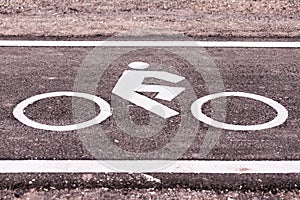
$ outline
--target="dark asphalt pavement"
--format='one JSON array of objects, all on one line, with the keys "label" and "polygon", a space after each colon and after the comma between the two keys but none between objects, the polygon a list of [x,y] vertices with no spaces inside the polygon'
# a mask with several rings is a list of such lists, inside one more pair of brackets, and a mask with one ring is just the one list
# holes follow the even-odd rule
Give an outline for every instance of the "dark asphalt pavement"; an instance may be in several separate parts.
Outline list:
[{"label": "dark asphalt pavement", "polygon": [[[225,92],[245,92],[261,95],[272,99],[283,105],[289,112],[288,120],[283,124],[270,129],[253,131],[239,131],[223,130],[218,142],[203,159],[212,160],[300,160],[299,116],[300,104],[300,49],[292,48],[205,48],[207,52],[218,68],[224,84]],[[66,47],[62,48],[34,47],[0,47],[0,144],[0,160],[56,159],[100,159],[86,148],[77,131],[57,132],[36,129],[26,126],[15,119],[12,113],[15,106],[23,100],[38,94],[59,91],[73,91],[78,72],[82,72],[82,62],[94,48]],[[100,186],[121,188],[126,187],[180,187],[220,189],[224,188],[235,189],[251,189],[296,188],[300,186],[299,174],[276,175],[272,174],[235,175],[221,174],[214,175],[204,174],[155,174],[163,183],[146,183],[140,180],[139,175],[118,174],[96,174],[86,182],[82,180],[82,174],[73,175],[65,174],[1,174],[0,179],[2,188],[37,187],[43,185],[47,187],[54,185],[59,188],[88,185],[89,187]],[[184,95],[171,102],[159,101],[172,108],[182,110],[181,114],[165,121],[159,132],[149,138],[137,138],[119,129],[116,124],[118,110],[123,104],[117,104],[113,109],[113,115],[98,126],[102,128],[109,140],[120,148],[130,152],[149,152],[164,147],[172,138],[180,128],[178,124],[185,118],[197,124],[196,135],[190,146],[178,159],[200,159],[199,151],[206,135],[209,125],[197,121],[188,109],[193,99],[186,99]],[[96,77],[99,81],[94,93],[110,103],[112,102],[112,90],[118,79],[124,70],[128,69],[127,64],[135,60],[151,63],[158,63],[177,72],[186,78],[183,84],[190,85],[198,98],[208,94],[205,81],[197,70],[183,58],[168,51],[149,48],[126,53],[108,66],[102,77]],[[236,97],[227,98],[226,123],[248,125],[264,123],[273,119],[276,115],[276,111],[263,103],[255,100]],[[25,115],[37,122],[55,125],[62,125],[73,124],[72,105],[72,97],[56,97],[42,100],[27,107]],[[136,125],[147,125],[154,119],[154,124],[163,120],[136,106],[129,104],[130,117]],[[211,115],[211,108],[208,103],[203,109],[206,114]],[[93,118],[93,114],[86,114],[81,120]],[[118,159],[108,154],[103,159]],[[132,131],[137,133],[138,126],[133,126]],[[33,179],[37,180],[32,185],[27,182]],[[152,98],[154,94],[144,94]],[[79,134],[86,133],[88,128]],[[116,102],[123,102],[119,98]],[[181,102],[187,103],[182,106]],[[91,104],[86,100],[86,104]]]}]

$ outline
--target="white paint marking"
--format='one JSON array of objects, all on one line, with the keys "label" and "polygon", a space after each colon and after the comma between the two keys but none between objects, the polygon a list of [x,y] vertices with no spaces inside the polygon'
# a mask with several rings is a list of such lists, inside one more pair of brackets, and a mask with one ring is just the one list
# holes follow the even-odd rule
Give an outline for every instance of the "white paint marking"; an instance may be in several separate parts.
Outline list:
[{"label": "white paint marking", "polygon": [[[14,117],[24,124],[31,127],[44,130],[59,131],[69,131],[76,130],[92,126],[93,125],[100,123],[106,119],[112,114],[111,112],[110,105],[104,100],[99,97],[90,94],[75,92],[64,91],[62,92],[56,92],[46,93],[34,96],[31,97],[21,102],[17,105],[13,111],[13,113]],[[55,126],[43,124],[34,121],[28,118],[24,113],[25,108],[29,105],[32,104],[37,101],[46,98],[54,97],[58,97],[61,96],[65,96],[78,97],[86,99],[94,102],[100,107],[101,111],[96,117],[88,121],[77,124],[62,126]]]},{"label": "white paint marking", "polygon": [[149,64],[144,62],[130,62],[132,63],[128,64],[129,67],[133,69],[139,69],[139,70],[148,68],[149,66]]},{"label": "white paint marking", "polygon": [[[288,111],[285,109],[286,108],[277,102],[269,98],[262,96],[254,94],[242,92],[223,92],[221,93],[213,94],[202,97],[195,101],[191,106],[191,111],[194,117],[203,122],[207,124],[218,128],[230,130],[238,130],[242,131],[251,130],[260,130],[272,128],[277,126],[285,122],[288,117]],[[262,124],[252,125],[237,125],[229,124],[217,121],[205,115],[202,111],[202,106],[210,100],[222,97],[227,97],[229,96],[235,96],[249,98],[257,100],[262,102],[270,106],[276,110],[277,114],[277,116],[272,120],[268,122]]]},{"label": "white paint marking", "polygon": [[[294,173],[300,173],[300,161],[296,160],[288,161],[220,161],[216,160],[212,161],[202,161],[198,160],[186,161],[153,160],[109,160],[105,161],[89,160],[2,160],[0,163],[0,173],[117,173],[121,172],[130,173],[230,173],[234,174],[249,173],[257,173],[261,174],[268,173],[277,173],[281,174]],[[155,164],[156,162],[169,164],[165,168],[154,171],[149,171],[141,169],[136,172],[134,167],[133,171],[120,171],[107,167],[113,163],[113,165],[126,165],[145,166]]]},{"label": "white paint marking", "polygon": [[249,42],[245,41],[33,41],[11,40],[0,40],[0,46],[3,47],[94,47],[98,46],[109,47],[154,47],[222,47],[245,48],[300,48],[300,42],[263,42],[253,41]]},{"label": "white paint marking", "polygon": [[176,87],[171,87],[160,85],[144,85],[143,82],[145,78],[154,78],[165,81],[173,83],[177,83],[185,79],[184,77],[174,74],[168,72],[160,71],[147,71],[129,70],[125,70],[115,86],[112,91],[113,94],[117,95],[122,98],[155,114],[165,119],[179,114],[180,113],[164,105],[145,96],[141,94],[137,93],[137,91],[144,92],[156,92],[158,93],[155,98],[157,98],[171,101],[173,99],[181,93],[186,88]]}]

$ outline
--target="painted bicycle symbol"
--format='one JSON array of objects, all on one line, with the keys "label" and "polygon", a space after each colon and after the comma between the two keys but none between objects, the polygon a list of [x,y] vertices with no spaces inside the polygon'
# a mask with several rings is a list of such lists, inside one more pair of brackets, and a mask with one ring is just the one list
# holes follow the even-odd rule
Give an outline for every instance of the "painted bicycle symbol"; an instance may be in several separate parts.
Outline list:
[{"label": "painted bicycle symbol", "polygon": [[[100,97],[91,94],[68,91],[61,91],[57,92],[45,93],[31,97],[19,103],[13,111],[14,117],[24,124],[33,128],[54,131],[71,131],[86,128],[102,122],[108,118],[113,114],[110,105]],[[217,128],[232,130],[260,130],[275,127],[285,122],[288,117],[288,112],[286,108],[279,103],[269,98],[259,95],[242,92],[220,92],[222,93],[211,94],[200,98],[194,101],[190,107],[191,112],[195,118],[202,122]],[[186,78],[184,77],[164,71],[146,71],[150,64],[143,62],[133,62],[128,65],[131,70],[125,70],[112,91],[112,93],[165,119],[172,117],[180,113],[162,104],[137,92],[153,92],[158,94],[154,98],[169,101],[171,101],[182,93],[186,89],[182,87],[173,87],[161,85],[147,85],[142,82],[147,78],[154,78],[173,83],[178,83]],[[100,107],[101,111],[95,118],[81,123],[70,125],[58,126],[43,124],[34,121],[28,118],[24,113],[25,108],[29,105],[34,103],[42,99],[59,96],[80,97],[92,101]],[[277,116],[272,120],[263,124],[251,125],[235,125],[217,121],[209,117],[202,112],[203,105],[213,99],[230,96],[244,97],[263,102],[276,110]]]}]

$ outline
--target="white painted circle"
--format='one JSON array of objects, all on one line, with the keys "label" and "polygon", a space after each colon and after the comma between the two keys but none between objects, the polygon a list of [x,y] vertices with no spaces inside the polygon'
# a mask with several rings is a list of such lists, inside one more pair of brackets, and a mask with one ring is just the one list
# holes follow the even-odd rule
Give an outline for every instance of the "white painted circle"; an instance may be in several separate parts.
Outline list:
[{"label": "white painted circle", "polygon": [[[34,96],[31,97],[21,102],[17,105],[13,111],[13,113],[14,117],[24,124],[31,127],[39,129],[55,131],[69,131],[76,130],[89,127],[96,124],[100,123],[106,119],[110,116],[111,116],[111,112],[110,105],[104,100],[99,97],[90,94],[84,93],[66,91],[62,91],[60,92],[56,92],[46,93]],[[39,100],[51,97],[58,97],[61,96],[67,96],[78,97],[93,101],[94,102],[100,107],[101,111],[96,117],[88,121],[81,123],[71,125],[59,126],[48,125],[39,123],[32,120],[25,116],[24,111],[27,106]]]},{"label": "white painted circle", "polygon": [[[238,130],[242,131],[253,130],[261,130],[271,128],[279,125],[285,122],[288,116],[288,112],[285,107],[280,104],[277,102],[269,98],[262,96],[254,94],[241,92],[221,92],[223,93],[218,93],[202,97],[195,101],[191,106],[191,111],[195,118],[207,124],[218,128],[230,130]],[[237,125],[229,124],[217,121],[205,115],[202,111],[202,106],[207,102],[213,99],[219,98],[222,97],[227,97],[229,96],[233,96],[244,97],[256,100],[263,102],[268,105],[275,109],[277,113],[277,116],[272,120],[263,124],[251,125]]]}]

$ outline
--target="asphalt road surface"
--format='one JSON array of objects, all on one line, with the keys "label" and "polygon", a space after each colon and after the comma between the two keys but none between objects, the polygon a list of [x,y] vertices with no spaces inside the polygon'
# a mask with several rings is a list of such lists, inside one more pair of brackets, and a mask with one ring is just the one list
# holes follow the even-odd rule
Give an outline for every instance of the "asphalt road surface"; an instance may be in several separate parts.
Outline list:
[{"label": "asphalt road surface", "polygon": [[[87,63],[93,66],[94,58],[111,58],[111,52],[124,52],[118,48],[112,51],[108,48],[76,47],[0,47],[0,107],[0,142],[0,160],[83,160],[106,159],[135,159],[136,153],[145,153],[142,159],[174,159],[174,154],[147,154],[163,147],[171,141],[178,131],[182,131],[182,136],[191,137],[190,144],[176,144],[178,149],[185,150],[176,159],[181,160],[300,160],[299,132],[300,88],[299,90],[300,74],[299,68],[300,48],[212,48],[192,49],[215,65],[211,74],[209,72],[210,68],[199,67],[190,63],[184,58],[167,49],[147,48],[137,48],[120,55],[103,70],[101,74],[93,68],[89,69]],[[82,173],[70,174],[37,173],[1,174],[1,188],[27,188],[38,187],[75,188],[79,186],[121,188],[176,187],[176,186],[207,189],[260,189],[269,190],[281,188],[298,188],[300,184],[299,174],[223,174],[172,174],[156,173],[150,174],[160,181],[149,181],[149,177],[139,174],[96,173],[86,174]],[[85,129],[70,131],[50,131],[30,127],[22,123],[13,116],[13,109],[22,101],[35,95],[57,91],[71,91],[91,93],[105,100],[111,105],[112,115],[101,123]],[[198,121],[192,114],[190,108],[192,102],[208,94],[212,91],[242,92],[260,95],[271,99],[279,103],[288,110],[288,119],[278,126],[262,130],[228,130],[213,128],[207,124]],[[129,69],[128,64],[135,61],[150,63],[149,70],[168,71],[186,78],[178,85],[151,79],[145,81],[174,86],[181,86],[187,89],[172,101],[155,100],[173,109],[179,111],[179,115],[166,119],[161,118],[113,94],[112,91],[123,72]],[[32,120],[47,125],[68,125],[88,120],[96,116],[100,109],[87,100],[75,103],[79,98],[63,97],[54,97],[40,100],[26,107],[24,114]],[[227,97],[225,122],[229,124],[244,125],[252,125],[266,123],[278,115],[273,108],[259,101],[247,98],[235,97]],[[132,153],[128,156],[105,148],[104,144],[98,144],[100,138],[94,138],[93,131],[101,129],[110,142],[119,148]],[[217,142],[204,154],[202,148],[207,138],[207,130],[216,130],[219,135]],[[209,103],[204,105],[203,111],[206,115],[221,117],[214,113],[223,111],[212,108]],[[153,99],[155,95],[149,92],[141,94]],[[94,152],[95,149],[101,149],[101,153]],[[190,135],[192,129],[196,136]],[[90,89],[91,83],[97,83]],[[88,145],[97,145],[91,149]],[[124,114],[127,109],[129,116]],[[209,84],[214,85],[209,90]],[[194,94],[193,98],[188,94]],[[92,113],[90,107],[94,108]]]}]

